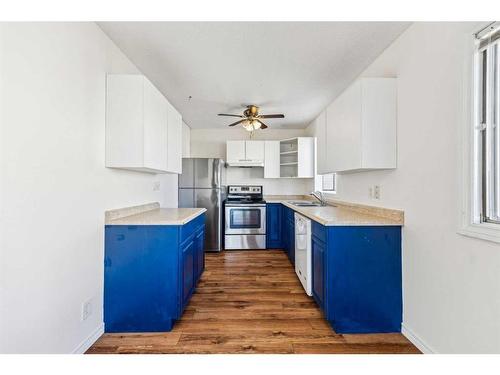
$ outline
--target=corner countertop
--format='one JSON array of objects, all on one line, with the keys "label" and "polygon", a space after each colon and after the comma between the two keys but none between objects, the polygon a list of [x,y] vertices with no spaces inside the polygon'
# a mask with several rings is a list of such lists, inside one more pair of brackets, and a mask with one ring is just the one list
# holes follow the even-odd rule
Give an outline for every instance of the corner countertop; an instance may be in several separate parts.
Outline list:
[{"label": "corner countertop", "polygon": [[[328,206],[306,207],[300,207],[289,203],[289,201],[298,200],[312,200],[307,197],[291,196],[274,196],[270,197],[265,197],[266,203],[280,203],[305,216],[308,218],[326,226],[400,226],[404,225],[404,217],[401,211],[375,207],[356,205],[345,202],[345,203],[336,201],[328,202]],[[401,213],[401,217],[393,213],[389,213],[389,218],[386,211],[392,211]]]},{"label": "corner countertop", "polygon": [[206,208],[156,208],[154,209],[127,216],[119,218],[106,220],[106,225],[183,225],[189,222],[205,212],[206,212]]}]

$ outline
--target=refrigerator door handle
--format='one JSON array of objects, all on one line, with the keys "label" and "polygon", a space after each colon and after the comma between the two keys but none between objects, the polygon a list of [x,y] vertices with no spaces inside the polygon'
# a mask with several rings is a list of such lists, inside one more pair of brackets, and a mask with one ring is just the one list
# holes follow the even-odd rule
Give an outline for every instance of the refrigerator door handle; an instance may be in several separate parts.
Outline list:
[{"label": "refrigerator door handle", "polygon": [[215,187],[219,187],[219,166],[218,159],[214,159],[213,172],[214,177],[213,186]]}]

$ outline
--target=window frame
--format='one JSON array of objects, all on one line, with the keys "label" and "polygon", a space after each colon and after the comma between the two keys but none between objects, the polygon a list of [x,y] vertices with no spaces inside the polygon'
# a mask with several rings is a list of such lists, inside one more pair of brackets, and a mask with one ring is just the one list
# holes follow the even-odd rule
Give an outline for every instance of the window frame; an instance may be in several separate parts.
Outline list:
[{"label": "window frame", "polygon": [[[491,174],[486,172],[484,167],[485,155],[481,146],[483,141],[481,137],[486,134],[486,142],[491,142],[488,134],[479,119],[481,99],[479,95],[480,89],[481,68],[479,62],[479,57],[484,48],[480,46],[475,32],[472,36],[467,36],[467,52],[464,77],[464,110],[463,141],[462,195],[463,199],[460,214],[460,226],[458,233],[463,235],[500,243],[500,221],[486,220],[483,214],[485,208],[483,196],[485,183],[491,183],[482,178]],[[500,52],[499,40],[495,40],[498,55]],[[494,24],[490,23],[481,28],[485,29]],[[486,100],[491,101],[490,94]],[[499,79],[497,70],[497,85]],[[488,103],[486,108],[492,108]],[[497,107],[497,117],[500,112]],[[492,126],[487,122],[486,126]]]},{"label": "window frame", "polygon": [[[321,189],[320,191],[324,193],[335,194],[336,194],[337,188],[337,174],[335,173],[328,173],[326,174],[320,175],[321,177]],[[324,181],[324,177],[331,175],[333,176],[333,189],[324,189],[325,182]]]}]

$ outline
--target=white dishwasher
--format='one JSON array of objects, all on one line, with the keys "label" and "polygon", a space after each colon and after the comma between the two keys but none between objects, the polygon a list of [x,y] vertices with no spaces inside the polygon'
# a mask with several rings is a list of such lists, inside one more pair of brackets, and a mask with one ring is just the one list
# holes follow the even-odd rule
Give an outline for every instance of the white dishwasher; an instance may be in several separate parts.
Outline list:
[{"label": "white dishwasher", "polygon": [[312,266],[311,243],[311,221],[305,217],[295,212],[295,271],[305,290],[307,295],[312,296]]}]

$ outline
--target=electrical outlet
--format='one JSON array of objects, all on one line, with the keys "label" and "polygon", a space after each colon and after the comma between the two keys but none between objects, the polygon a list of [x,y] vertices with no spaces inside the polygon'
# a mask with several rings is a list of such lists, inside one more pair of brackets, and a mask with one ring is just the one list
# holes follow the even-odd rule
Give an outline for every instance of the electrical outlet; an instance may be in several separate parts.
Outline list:
[{"label": "electrical outlet", "polygon": [[82,305],[82,314],[81,318],[83,322],[84,321],[92,314],[92,301],[91,300],[84,302]]},{"label": "electrical outlet", "polygon": [[159,191],[161,186],[161,185],[160,181],[154,181],[153,186],[153,191]]},{"label": "electrical outlet", "polygon": [[373,191],[373,197],[376,199],[380,199],[380,187],[379,185],[375,185]]}]

